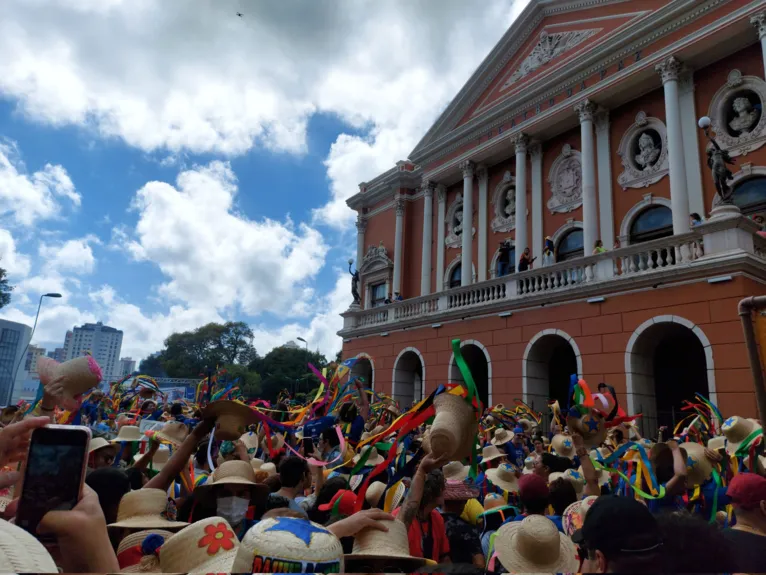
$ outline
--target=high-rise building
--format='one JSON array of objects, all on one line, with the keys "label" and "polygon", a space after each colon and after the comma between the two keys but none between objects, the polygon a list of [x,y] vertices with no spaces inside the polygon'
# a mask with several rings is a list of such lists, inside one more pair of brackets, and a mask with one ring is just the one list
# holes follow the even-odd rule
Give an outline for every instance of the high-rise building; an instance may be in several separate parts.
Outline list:
[{"label": "high-rise building", "polygon": [[[66,347],[59,347],[54,350],[48,352],[47,357],[51,358],[55,360],[60,363],[66,361]],[[70,333],[72,332],[67,332]]]},{"label": "high-rise building", "polygon": [[71,332],[67,332],[66,343],[66,361],[87,353],[95,358],[102,370],[104,381],[111,381],[120,377],[119,359],[121,351],[123,332],[112,327],[104,326],[101,321],[94,324],[90,323],[74,328]]},{"label": "high-rise building", "polygon": [[9,396],[15,380],[19,382],[23,381],[26,374],[25,370],[17,368],[21,362],[25,347],[31,336],[31,328],[27,325],[0,319],[0,403],[6,406],[9,402]]},{"label": "high-rise building", "polygon": [[130,357],[120,358],[120,375],[123,376],[132,374],[136,369],[136,361]]},{"label": "high-rise building", "polygon": [[25,363],[25,370],[30,373],[37,373],[37,362],[40,357],[44,357],[47,350],[44,348],[33,345],[29,345],[26,356]]}]

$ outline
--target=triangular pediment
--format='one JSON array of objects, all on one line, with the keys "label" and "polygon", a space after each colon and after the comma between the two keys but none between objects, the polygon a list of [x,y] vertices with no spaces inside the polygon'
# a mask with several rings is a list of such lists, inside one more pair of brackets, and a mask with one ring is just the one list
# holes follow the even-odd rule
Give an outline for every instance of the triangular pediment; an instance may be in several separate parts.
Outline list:
[{"label": "triangular pediment", "polygon": [[645,17],[663,4],[663,0],[600,0],[579,1],[555,0],[532,0],[513,24],[410,155],[414,157],[461,126],[482,115],[504,101],[520,94],[526,88],[548,76],[566,71],[568,63],[623,31],[634,22]]}]

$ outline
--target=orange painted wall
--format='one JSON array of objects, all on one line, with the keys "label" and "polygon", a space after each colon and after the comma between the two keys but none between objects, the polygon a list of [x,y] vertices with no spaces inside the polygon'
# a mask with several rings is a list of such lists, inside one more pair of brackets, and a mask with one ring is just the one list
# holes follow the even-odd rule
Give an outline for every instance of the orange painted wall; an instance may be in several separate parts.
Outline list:
[{"label": "orange painted wall", "polygon": [[411,298],[420,296],[420,281],[421,277],[424,198],[406,202],[404,226],[402,261],[407,263],[402,268],[401,290],[403,298]]},{"label": "orange painted wall", "polygon": [[[384,246],[387,250],[389,259],[394,260],[395,216],[395,210],[391,208],[377,214],[368,218],[365,234],[365,252],[370,245],[378,245],[382,241]],[[363,304],[367,286],[362,281],[361,293],[363,300]]]}]

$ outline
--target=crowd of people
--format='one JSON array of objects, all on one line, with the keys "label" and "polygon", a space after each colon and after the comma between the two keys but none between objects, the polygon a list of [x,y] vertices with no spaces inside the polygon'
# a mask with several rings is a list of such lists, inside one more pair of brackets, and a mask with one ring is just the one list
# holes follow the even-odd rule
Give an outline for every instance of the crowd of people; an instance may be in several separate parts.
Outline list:
[{"label": "crowd of people", "polygon": [[[766,461],[762,428],[757,421],[732,415],[725,418],[703,397],[689,402],[689,417],[674,430],[660,429],[650,437],[640,435],[640,415],[624,413],[612,388],[603,384],[592,394],[584,381],[574,378],[568,406],[552,402],[550,414],[536,413],[519,400],[513,407],[482,405],[469,373],[463,373],[465,382],[444,384],[405,412],[390,398],[367,389],[360,379],[348,376],[352,360],[327,377],[313,399],[301,405],[285,394],[278,403],[240,401],[231,385],[224,400],[208,390],[199,403],[165,401],[154,387],[112,387],[109,393],[92,391],[69,404],[66,378],[54,377],[37,404],[4,409],[0,434],[0,487],[6,491],[0,531],[0,569],[4,572],[153,572],[157,573],[286,572],[491,572],[601,573],[766,572]],[[79,502],[71,509],[49,511],[32,534],[13,524],[28,445],[33,431],[54,422],[87,424],[92,431],[85,482]],[[42,535],[56,542],[42,545]]]}]

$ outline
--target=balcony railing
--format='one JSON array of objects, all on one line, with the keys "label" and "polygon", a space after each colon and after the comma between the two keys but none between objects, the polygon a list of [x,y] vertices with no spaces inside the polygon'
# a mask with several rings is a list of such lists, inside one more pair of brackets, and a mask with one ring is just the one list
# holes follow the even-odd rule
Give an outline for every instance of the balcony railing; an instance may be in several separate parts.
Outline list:
[{"label": "balcony railing", "polygon": [[361,329],[406,322],[420,318],[425,320],[438,319],[463,310],[491,311],[495,308],[511,308],[529,303],[533,300],[552,301],[569,297],[580,297],[607,287],[613,290],[619,282],[628,281],[637,286],[644,280],[652,283],[664,275],[676,275],[689,271],[708,273],[707,266],[720,269],[722,255],[742,256],[749,255],[763,262],[766,271],[766,239],[756,235],[757,226],[747,218],[737,216],[713,220],[686,233],[626,247],[497,278],[367,310],[350,310],[344,314],[343,336]]}]

